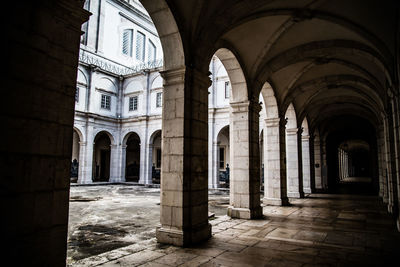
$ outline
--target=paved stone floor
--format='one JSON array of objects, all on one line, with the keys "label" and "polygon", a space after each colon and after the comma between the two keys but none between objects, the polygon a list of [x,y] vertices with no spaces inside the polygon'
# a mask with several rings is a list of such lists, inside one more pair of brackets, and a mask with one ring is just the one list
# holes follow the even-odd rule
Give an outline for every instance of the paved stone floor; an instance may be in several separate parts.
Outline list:
[{"label": "paved stone floor", "polygon": [[[396,229],[395,223],[385,211],[384,207],[376,197],[364,196],[314,194],[302,199],[292,199],[290,207],[281,207],[267,206],[263,208],[265,218],[261,220],[247,220],[231,219],[225,215],[229,197],[226,192],[210,194],[209,210],[215,214],[215,218],[210,218],[210,222],[213,226],[213,237],[208,241],[190,248],[181,248],[158,244],[155,239],[155,228],[159,221],[159,189],[141,187],[137,186],[108,185],[71,187],[70,218],[68,249],[68,265],[73,266],[220,266],[399,266],[400,236]],[[397,264],[391,260],[396,259]]]}]

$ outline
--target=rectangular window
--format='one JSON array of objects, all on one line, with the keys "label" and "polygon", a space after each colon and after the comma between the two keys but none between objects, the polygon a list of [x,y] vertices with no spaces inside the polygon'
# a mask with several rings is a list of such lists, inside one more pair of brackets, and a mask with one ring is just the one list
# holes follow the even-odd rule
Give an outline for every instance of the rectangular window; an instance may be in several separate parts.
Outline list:
[{"label": "rectangular window", "polygon": [[77,102],[78,104],[79,100],[79,87],[76,88],[75,98],[75,102]]},{"label": "rectangular window", "polygon": [[111,109],[111,96],[102,94],[101,97],[101,108],[109,110]]},{"label": "rectangular window", "polygon": [[225,97],[227,100],[230,96],[230,83],[231,82],[227,81],[225,83]]},{"label": "rectangular window", "polygon": [[224,169],[225,167],[225,151],[224,147],[220,147],[219,150],[219,167],[220,169]]},{"label": "rectangular window", "polygon": [[135,97],[130,97],[129,100],[129,111],[136,111],[138,108],[138,96],[133,96]]},{"label": "rectangular window", "polygon": [[162,93],[160,92],[158,92],[156,96],[156,107],[161,107],[162,105]]},{"label": "rectangular window", "polygon": [[145,51],[145,35],[142,33],[138,31],[136,37],[136,59],[142,61],[144,61]]},{"label": "rectangular window", "polygon": [[156,168],[161,168],[161,149],[159,148],[157,148],[156,164]]},{"label": "rectangular window", "polygon": [[149,39],[148,52],[147,58],[148,62],[151,62],[155,60],[156,58],[156,48],[152,41],[150,40]]},{"label": "rectangular window", "polygon": [[132,29],[128,29],[123,31],[122,46],[122,52],[123,54],[131,57],[132,55],[132,45],[133,31]]}]

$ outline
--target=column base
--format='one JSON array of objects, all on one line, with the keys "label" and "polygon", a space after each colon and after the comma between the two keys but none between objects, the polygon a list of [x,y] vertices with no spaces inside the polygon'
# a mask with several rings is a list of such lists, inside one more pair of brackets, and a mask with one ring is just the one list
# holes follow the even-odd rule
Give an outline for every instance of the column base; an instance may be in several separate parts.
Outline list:
[{"label": "column base", "polygon": [[388,213],[393,214],[394,212],[394,205],[390,203],[387,205]]},{"label": "column base", "polygon": [[159,243],[169,244],[177,246],[186,246],[198,243],[206,240],[211,237],[211,224],[207,223],[206,225],[200,228],[196,228],[185,230],[175,229],[161,226],[157,227],[156,232],[156,238]]},{"label": "column base", "polygon": [[120,177],[110,177],[109,182],[112,183],[116,183],[125,182],[125,179],[123,179]]},{"label": "column base", "polygon": [[232,206],[229,206],[226,214],[232,218],[245,219],[255,219],[262,218],[263,216],[263,211],[261,206],[259,206],[255,208],[250,209],[248,208],[236,208]]},{"label": "column base", "polygon": [[396,223],[398,232],[400,232],[400,217],[397,217]]},{"label": "column base", "polygon": [[290,198],[304,198],[304,192],[287,192],[287,196]]},{"label": "column base", "polygon": [[311,194],[312,192],[311,188],[304,188],[303,191],[305,194]]},{"label": "column base", "polygon": [[263,203],[264,205],[281,206],[289,206],[290,204],[288,198],[263,198]]}]

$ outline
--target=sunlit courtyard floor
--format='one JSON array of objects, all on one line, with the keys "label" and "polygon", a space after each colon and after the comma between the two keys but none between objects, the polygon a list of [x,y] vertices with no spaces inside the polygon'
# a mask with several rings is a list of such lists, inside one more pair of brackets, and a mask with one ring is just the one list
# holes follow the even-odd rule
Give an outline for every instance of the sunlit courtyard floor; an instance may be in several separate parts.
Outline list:
[{"label": "sunlit courtyard floor", "polygon": [[264,219],[251,221],[235,219],[231,219],[225,215],[230,195],[225,191],[216,191],[209,194],[209,211],[216,214],[210,218],[213,234],[212,238],[208,241],[190,248],[181,248],[158,244],[155,238],[155,229],[159,222],[159,189],[124,185],[103,185],[101,186],[83,186],[71,187],[71,193],[68,246],[68,265],[75,266],[200,266],[397,266],[389,261],[394,257],[397,261],[400,250],[400,233],[397,232],[394,220],[386,212],[384,206],[377,197],[363,196],[314,194],[302,199],[291,199],[291,206],[285,207],[263,206]]}]

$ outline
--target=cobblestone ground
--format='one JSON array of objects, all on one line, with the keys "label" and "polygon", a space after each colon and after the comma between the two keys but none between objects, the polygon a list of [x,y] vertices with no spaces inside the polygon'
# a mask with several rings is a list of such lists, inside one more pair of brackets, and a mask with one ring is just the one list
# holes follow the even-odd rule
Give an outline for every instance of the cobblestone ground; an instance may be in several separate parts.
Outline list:
[{"label": "cobblestone ground", "polygon": [[213,237],[208,241],[190,248],[181,248],[158,244],[155,239],[155,228],[159,221],[159,189],[120,185],[71,187],[70,218],[68,246],[68,265],[73,266],[238,266],[399,266],[392,259],[398,260],[400,249],[400,236],[392,219],[385,211],[384,207],[376,197],[362,196],[314,194],[302,199],[292,199],[290,207],[281,207],[267,206],[263,208],[265,219],[252,221],[233,219],[225,216],[229,198],[226,192],[209,194],[210,204],[208,209],[216,215],[209,220],[212,225]]}]

